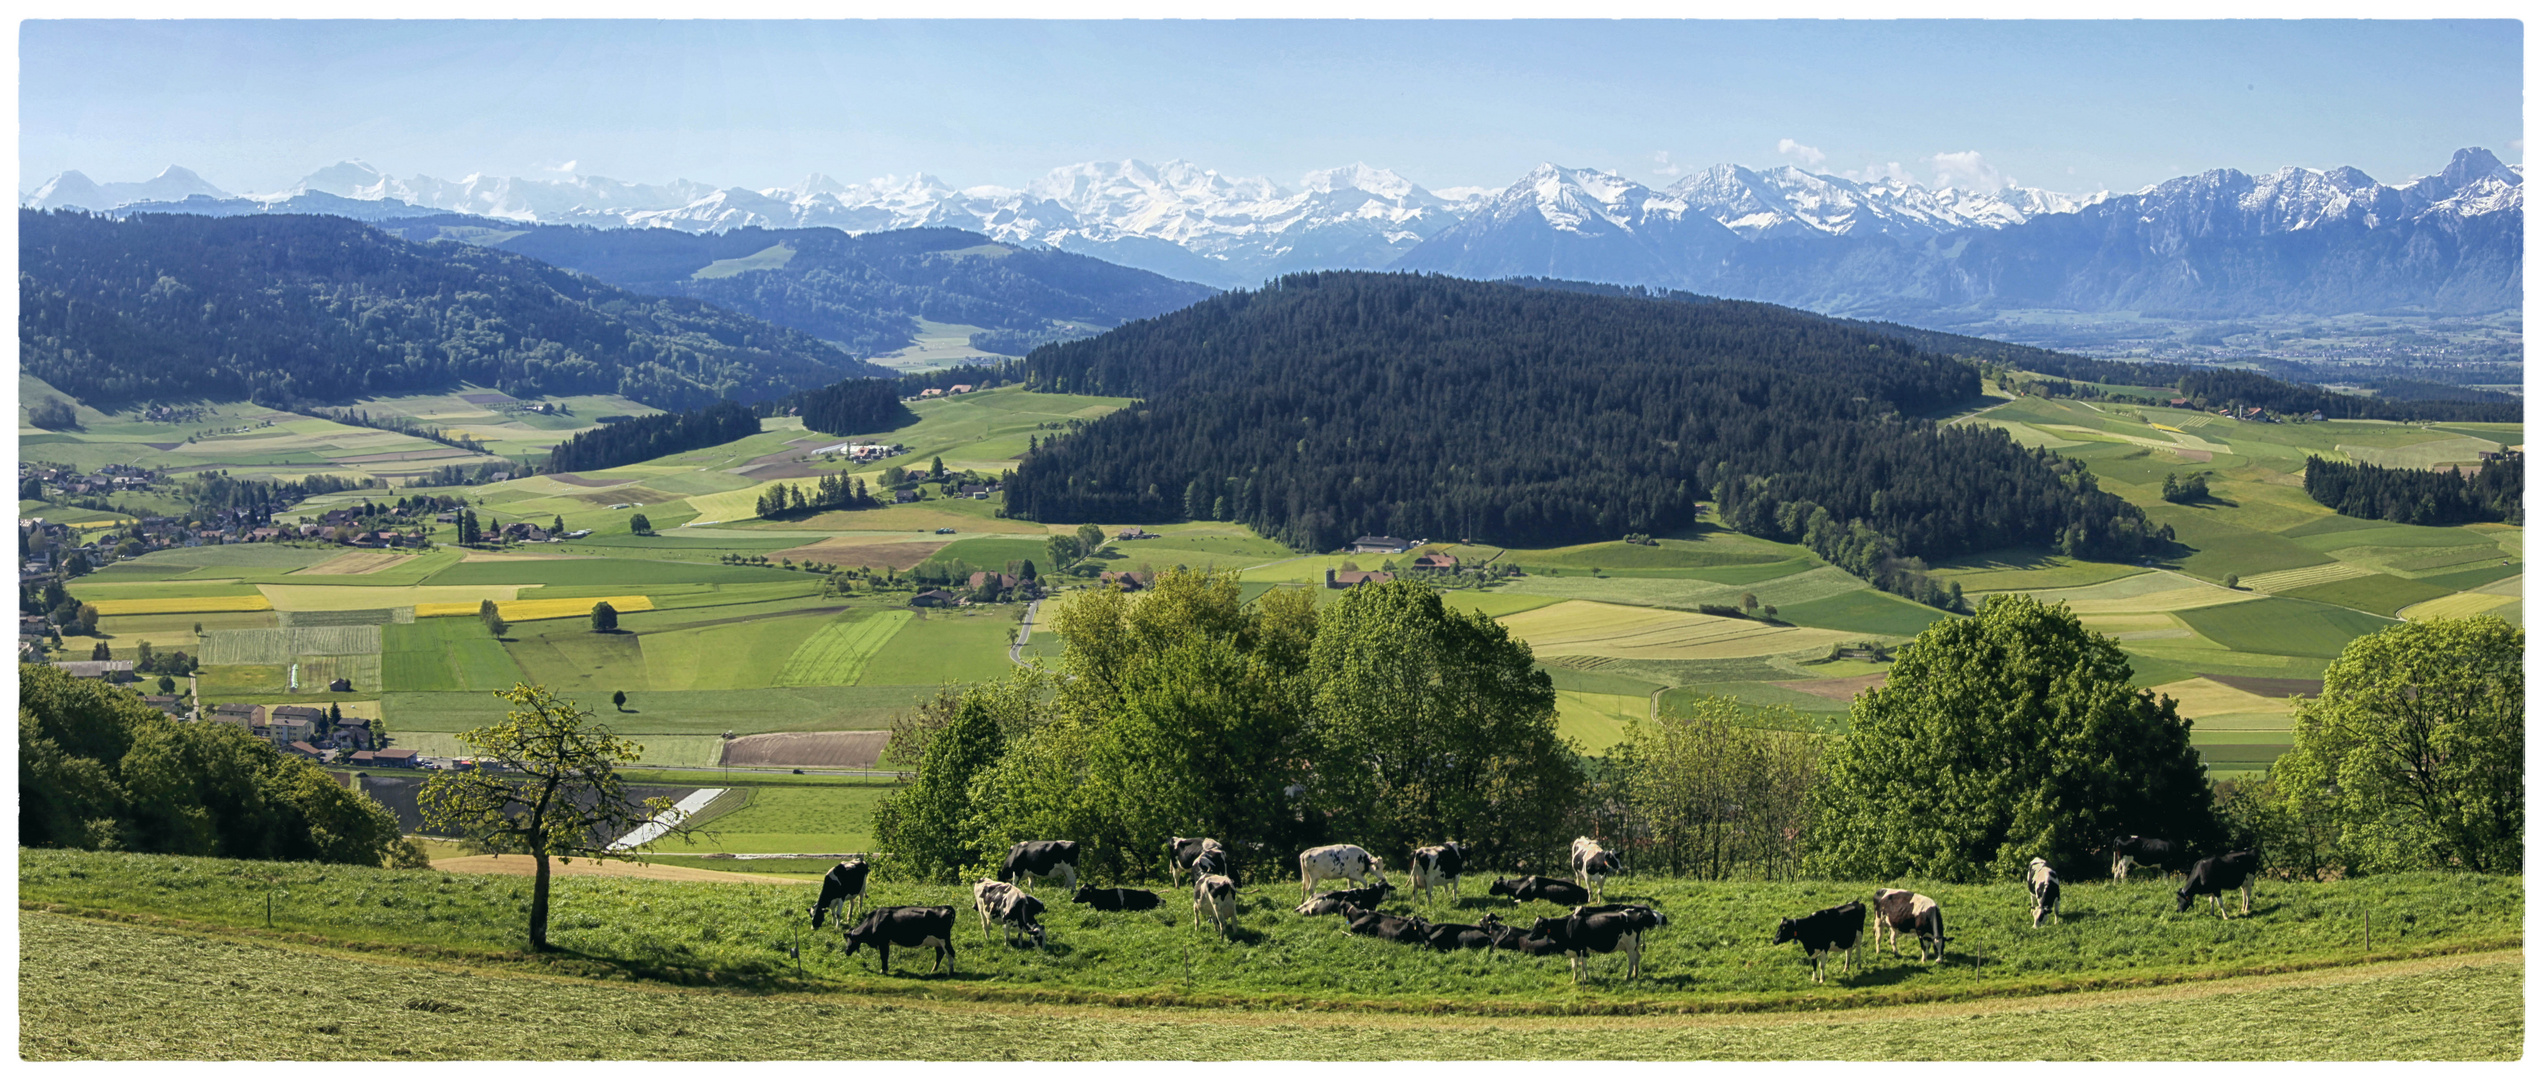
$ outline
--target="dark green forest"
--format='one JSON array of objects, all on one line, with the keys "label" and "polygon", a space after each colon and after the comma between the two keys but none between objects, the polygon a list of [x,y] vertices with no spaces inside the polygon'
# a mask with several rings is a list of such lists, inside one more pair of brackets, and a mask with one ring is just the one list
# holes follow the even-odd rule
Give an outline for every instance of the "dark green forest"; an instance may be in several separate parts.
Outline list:
[{"label": "dark green forest", "polygon": [[2053,544],[2101,558],[2131,557],[2163,542],[2137,509],[2096,487],[2079,464],[2019,447],[1998,429],[1939,429],[1916,417],[1976,398],[1979,376],[1969,365],[1815,315],[1758,303],[1653,301],[1404,274],[1324,273],[1287,276],[1258,292],[1235,292],[1092,339],[1038,349],[1026,363],[1036,389],[1147,399],[1028,454],[1007,489],[1009,513],[1045,521],[1159,521],[1206,514],[1240,521],[1301,550],[1330,550],[1361,534],[1474,539],[1531,547],[1676,531],[1693,524],[1698,500],[1722,495],[1742,529],[1798,539],[1823,509],[1821,540],[1851,563],[1943,557],[2019,543]]},{"label": "dark green forest", "polygon": [[807,430],[836,435],[871,434],[892,430],[915,421],[915,416],[902,402],[903,385],[900,380],[850,379],[829,386],[803,392],[787,402],[798,411]]},{"label": "dark green forest", "polygon": [[760,420],[751,408],[726,400],[692,412],[658,414],[630,419],[584,431],[554,448],[545,466],[548,472],[563,472],[604,469],[737,440],[760,432]]},{"label": "dark green forest", "polygon": [[[886,354],[913,345],[919,319],[978,326],[998,333],[988,343],[1027,347],[1058,337],[1088,333],[1069,324],[1103,327],[1180,308],[1215,293],[1213,289],[1079,255],[1010,246],[975,233],[943,227],[849,235],[833,228],[771,230],[753,227],[706,235],[667,229],[597,229],[573,226],[531,227],[459,214],[383,222],[376,226],[414,239],[469,238],[592,276],[635,292],[696,298],[839,344],[859,357]],[[730,273],[707,270],[715,262],[753,258],[753,269]]]},{"label": "dark green forest", "polygon": [[756,399],[829,383],[848,375],[890,374],[813,337],[691,299],[644,297],[518,255],[465,245],[409,243],[347,219],[296,215],[241,216],[137,215],[120,221],[72,212],[21,211],[21,343],[24,369],[93,406],[152,400],[251,400],[274,407],[446,389],[468,382],[522,396],[613,392],[662,408],[692,408],[723,398]]},{"label": "dark green forest", "polygon": [[2509,454],[2470,473],[2386,467],[2308,457],[2305,473],[2306,492],[2317,502],[2344,515],[2418,525],[2455,525],[2479,522],[2521,523],[2522,454]]}]

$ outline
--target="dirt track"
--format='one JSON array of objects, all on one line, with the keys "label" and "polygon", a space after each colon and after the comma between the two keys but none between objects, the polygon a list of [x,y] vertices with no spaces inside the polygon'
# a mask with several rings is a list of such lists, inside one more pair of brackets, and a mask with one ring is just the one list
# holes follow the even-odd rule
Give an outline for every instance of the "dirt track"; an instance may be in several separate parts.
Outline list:
[{"label": "dirt track", "polygon": [[845,732],[774,733],[741,737],[723,742],[721,764],[736,766],[778,766],[873,769],[889,737],[888,731],[853,731]]},{"label": "dirt track", "polygon": [[1884,685],[1887,675],[1884,671],[1855,677],[1775,682],[1770,685],[1840,701],[1849,702],[1863,690]]}]

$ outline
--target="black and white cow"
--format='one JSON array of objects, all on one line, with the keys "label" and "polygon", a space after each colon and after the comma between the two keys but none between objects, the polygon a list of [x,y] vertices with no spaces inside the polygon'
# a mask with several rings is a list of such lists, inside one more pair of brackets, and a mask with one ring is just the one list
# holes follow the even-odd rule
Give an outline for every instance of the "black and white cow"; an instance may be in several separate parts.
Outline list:
[{"label": "black and white cow", "polygon": [[1364,885],[1372,877],[1381,884],[1385,882],[1381,860],[1357,845],[1337,844],[1309,849],[1298,856],[1303,898],[1311,898],[1318,882],[1347,879],[1355,887]]},{"label": "black and white cow", "polygon": [[1824,962],[1832,951],[1843,950],[1846,954],[1846,973],[1850,973],[1863,924],[1866,909],[1860,901],[1850,901],[1845,904],[1823,909],[1798,919],[1781,919],[1773,944],[1798,941],[1812,967],[1813,982],[1824,982]]},{"label": "black and white cow", "polygon": [[[1174,881],[1179,886],[1181,872],[1194,869],[1194,860],[1209,852],[1223,852],[1223,846],[1213,838],[1176,836],[1169,839],[1164,849]],[[1223,857],[1220,868],[1215,871],[1200,871],[1225,873]]]},{"label": "black and white cow", "polygon": [[2227,918],[2220,902],[2222,893],[2239,889],[2241,894],[2241,915],[2249,916],[2253,878],[2259,866],[2259,851],[2241,850],[2198,860],[2189,872],[2187,881],[2177,893],[2177,912],[2188,911],[2197,895],[2209,896],[2219,917]]},{"label": "black and white cow", "polygon": [[2129,835],[2115,839],[2111,845],[2112,857],[2112,884],[2124,884],[2131,867],[2140,866],[2168,872],[2175,866],[2183,853],[2179,846],[2169,841],[2134,835]]},{"label": "black and white cow", "polygon": [[861,923],[845,932],[845,955],[852,957],[861,946],[872,945],[880,955],[883,974],[889,975],[890,949],[895,946],[906,948],[929,947],[937,951],[937,968],[950,974],[954,960],[953,928],[955,919],[954,909],[948,906],[927,907],[880,907],[869,912]]},{"label": "black and white cow", "polygon": [[1406,918],[1365,909],[1352,905],[1344,908],[1341,913],[1347,921],[1345,932],[1356,935],[1374,937],[1403,944],[1426,945],[1429,939],[1430,924],[1418,916]]},{"label": "black and white cow", "polygon": [[1575,838],[1571,846],[1571,867],[1574,872],[1574,880],[1588,887],[1592,899],[1600,898],[1606,877],[1624,872],[1615,855],[1593,839],[1584,836]]},{"label": "black and white cow", "polygon": [[1206,874],[1217,874],[1235,880],[1236,876],[1233,869],[1232,856],[1224,850],[1214,848],[1200,853],[1192,860],[1190,868],[1195,875]]},{"label": "black and white cow", "polygon": [[1566,907],[1573,907],[1589,903],[1591,899],[1589,890],[1571,882],[1539,875],[1532,875],[1516,879],[1498,879],[1487,889],[1490,896],[1508,896],[1518,903],[1540,900]]},{"label": "black and white cow", "polygon": [[2043,858],[2033,857],[2026,878],[2032,901],[2033,928],[2039,928],[2049,914],[2056,914],[2061,923],[2061,883],[2054,871]]},{"label": "black and white cow", "polygon": [[1063,879],[1065,888],[1072,892],[1077,888],[1078,841],[1027,841],[1013,845],[995,880],[1008,882],[1023,886],[1040,879],[1057,877]]},{"label": "black and white cow", "polygon": [[1315,896],[1297,906],[1296,913],[1305,916],[1339,914],[1344,906],[1355,906],[1372,910],[1378,909],[1386,897],[1397,890],[1390,883],[1381,883],[1356,889],[1340,890]]},{"label": "black and white cow", "polygon": [[1072,898],[1075,903],[1091,906],[1098,911],[1144,911],[1159,908],[1161,901],[1157,894],[1144,890],[1121,888],[1097,889],[1090,887],[1079,887]]},{"label": "black and white cow", "polygon": [[1413,849],[1409,867],[1412,889],[1421,902],[1427,903],[1429,890],[1443,882],[1453,895],[1460,891],[1460,881],[1465,867],[1466,853],[1463,845],[1452,841],[1440,845]]},{"label": "black and white cow", "polygon": [[821,891],[811,912],[813,928],[818,929],[823,925],[826,916],[838,914],[841,906],[845,904],[847,918],[854,918],[865,896],[866,884],[871,867],[859,856],[839,863],[823,879]]},{"label": "black and white cow", "polygon": [[993,923],[1005,930],[1008,943],[1013,944],[1019,931],[1038,948],[1044,942],[1044,931],[1037,920],[1045,909],[1043,903],[1012,884],[993,880],[981,880],[974,885],[975,907],[980,917],[985,941]]},{"label": "black and white cow", "polygon": [[1873,900],[1875,949],[1880,948],[1884,931],[1893,955],[1899,955],[1897,945],[1904,934],[1911,933],[1919,938],[1919,960],[1924,960],[1929,949],[1933,963],[1942,960],[1948,938],[1945,932],[1943,912],[1937,902],[1909,890],[1877,889]]},{"label": "black and white cow", "polygon": [[1237,887],[1231,879],[1219,874],[1202,874],[1196,876],[1193,888],[1195,927],[1204,916],[1211,920],[1225,937],[1237,914]]},{"label": "black and white cow", "polygon": [[1426,940],[1433,951],[1448,952],[1463,949],[1490,950],[1506,928],[1495,912],[1485,915],[1480,924],[1430,924]]},{"label": "black and white cow", "polygon": [[1551,940],[1570,960],[1576,983],[1582,976],[1584,960],[1592,954],[1625,952],[1627,979],[1638,976],[1640,970],[1641,936],[1646,931],[1668,924],[1665,915],[1647,907],[1627,904],[1577,908],[1564,919],[1539,918],[1529,935]]}]

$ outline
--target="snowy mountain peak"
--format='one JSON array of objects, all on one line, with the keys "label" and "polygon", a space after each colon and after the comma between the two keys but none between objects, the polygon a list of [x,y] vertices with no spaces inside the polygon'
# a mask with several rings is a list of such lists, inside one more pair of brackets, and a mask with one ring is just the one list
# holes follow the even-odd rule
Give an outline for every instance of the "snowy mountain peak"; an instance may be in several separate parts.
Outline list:
[{"label": "snowy mountain peak", "polygon": [[1339,168],[1318,170],[1307,173],[1300,184],[1303,191],[1322,194],[1354,190],[1392,200],[1401,201],[1430,195],[1417,185],[1390,170],[1373,168],[1362,162]]}]

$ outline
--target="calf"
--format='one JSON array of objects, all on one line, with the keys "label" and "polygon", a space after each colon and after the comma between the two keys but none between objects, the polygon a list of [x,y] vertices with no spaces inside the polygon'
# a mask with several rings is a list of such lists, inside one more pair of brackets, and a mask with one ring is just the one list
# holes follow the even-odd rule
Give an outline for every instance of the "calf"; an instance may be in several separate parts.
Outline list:
[{"label": "calf", "polygon": [[1233,922],[1237,911],[1236,886],[1228,877],[1215,874],[1203,874],[1196,876],[1193,888],[1194,902],[1194,926],[1206,915],[1217,926],[1223,937],[1227,936],[1229,924]]},{"label": "calf", "polygon": [[980,916],[985,941],[993,922],[1006,930],[1008,943],[1013,945],[1017,932],[1023,933],[1038,949],[1044,942],[1044,930],[1036,920],[1045,909],[1043,903],[1012,884],[993,880],[982,880],[974,885],[975,907]]},{"label": "calf", "polygon": [[2032,897],[2033,927],[2038,928],[2049,913],[2057,914],[2061,923],[2061,885],[2056,875],[2043,858],[2033,857],[2026,880]]},{"label": "calf", "polygon": [[[1223,852],[1223,847],[1214,838],[1200,837],[1189,838],[1176,836],[1169,839],[1164,849],[1175,883],[1179,885],[1181,872],[1193,869],[1194,860],[1207,852]],[[1223,867],[1215,872],[1224,873]]]},{"label": "calf", "polygon": [[1562,906],[1571,907],[1589,903],[1591,898],[1588,890],[1574,883],[1536,875],[1515,879],[1498,879],[1488,888],[1488,894],[1494,896],[1508,896],[1518,903],[1540,900]]},{"label": "calf", "polygon": [[1017,883],[1020,887],[1038,879],[1056,877],[1064,879],[1065,887],[1073,892],[1077,886],[1078,841],[1029,841],[1014,844],[996,877],[996,881]]},{"label": "calf", "polygon": [[861,858],[851,858],[837,864],[823,879],[821,892],[811,911],[812,927],[819,930],[827,915],[836,914],[842,905],[846,906],[848,918],[852,918],[862,904],[871,867]]},{"label": "calf", "polygon": [[1799,941],[1812,967],[1813,982],[1824,983],[1824,961],[1832,951],[1840,949],[1846,951],[1846,973],[1850,973],[1866,909],[1859,901],[1850,901],[1845,904],[1820,910],[1802,918],[1781,920],[1773,944]]},{"label": "calf", "polygon": [[1345,907],[1342,913],[1347,921],[1345,932],[1356,935],[1376,937],[1402,944],[1427,945],[1430,925],[1418,916],[1406,918],[1363,909],[1353,905]]},{"label": "calf", "polygon": [[1380,884],[1385,884],[1381,860],[1357,845],[1337,844],[1310,849],[1297,856],[1300,868],[1303,898],[1311,898],[1316,884],[1322,881],[1348,879],[1354,887],[1365,885],[1365,879],[1372,877]]},{"label": "calf", "polygon": [[1457,894],[1465,862],[1465,850],[1460,843],[1449,842],[1441,845],[1418,848],[1413,851],[1409,869],[1413,890],[1423,903],[1428,903],[1428,891],[1435,885],[1444,882],[1453,895]]},{"label": "calf", "polygon": [[880,956],[883,974],[889,975],[890,949],[896,945],[904,948],[931,947],[937,951],[938,969],[951,974],[954,958],[953,931],[955,910],[948,906],[928,907],[880,907],[869,912],[861,923],[845,932],[845,955],[852,957],[861,946],[872,945]]},{"label": "calf", "polygon": [[1874,925],[1875,949],[1880,946],[1884,930],[1893,955],[1899,955],[1896,945],[1904,933],[1913,933],[1919,938],[1919,960],[1924,960],[1929,947],[1931,960],[1938,963],[1942,959],[1948,938],[1945,933],[1943,913],[1939,905],[1928,897],[1907,890],[1880,889],[1875,891],[1873,906],[1877,919]]},{"label": "calf", "polygon": [[1157,894],[1144,890],[1120,888],[1100,889],[1080,887],[1072,897],[1074,902],[1092,907],[1098,911],[1145,911],[1160,907],[1161,901]]},{"label": "calf", "polygon": [[1566,919],[1539,918],[1529,936],[1551,940],[1570,960],[1576,983],[1581,978],[1584,960],[1593,953],[1625,952],[1628,979],[1638,976],[1642,932],[1667,924],[1664,914],[1636,904],[1578,908]]},{"label": "calf", "polygon": [[1593,839],[1583,836],[1574,839],[1571,848],[1571,866],[1574,872],[1574,880],[1588,886],[1592,899],[1600,896],[1605,878],[1623,872],[1618,858]]},{"label": "calf", "polygon": [[2189,872],[2187,881],[2177,893],[2177,912],[2188,911],[2197,895],[2208,895],[2220,918],[2228,918],[2221,907],[2221,893],[2239,888],[2241,895],[2241,915],[2249,916],[2252,880],[2259,863],[2259,853],[2255,850],[2242,850],[2198,860]]},{"label": "calf", "polygon": [[2112,884],[2124,884],[2130,867],[2141,866],[2167,871],[2176,863],[2181,853],[2173,842],[2134,835],[2117,838],[2112,844]]}]

